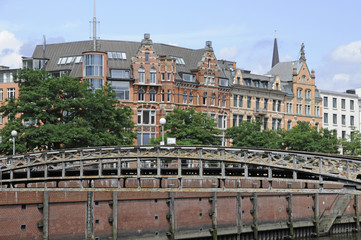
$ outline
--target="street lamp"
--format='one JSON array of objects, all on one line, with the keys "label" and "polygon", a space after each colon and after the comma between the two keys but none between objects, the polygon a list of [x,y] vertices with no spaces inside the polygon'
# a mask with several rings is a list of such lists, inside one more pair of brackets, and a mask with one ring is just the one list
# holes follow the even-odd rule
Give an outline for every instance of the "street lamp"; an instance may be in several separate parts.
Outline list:
[{"label": "street lamp", "polygon": [[160,145],[165,145],[164,138],[164,124],[166,123],[166,119],[165,118],[161,118],[160,121],[161,126],[162,124],[162,143],[161,141]]},{"label": "street lamp", "polygon": [[11,133],[11,134],[13,138],[13,155],[15,155],[15,138],[17,135],[17,131],[16,130],[12,130]]}]

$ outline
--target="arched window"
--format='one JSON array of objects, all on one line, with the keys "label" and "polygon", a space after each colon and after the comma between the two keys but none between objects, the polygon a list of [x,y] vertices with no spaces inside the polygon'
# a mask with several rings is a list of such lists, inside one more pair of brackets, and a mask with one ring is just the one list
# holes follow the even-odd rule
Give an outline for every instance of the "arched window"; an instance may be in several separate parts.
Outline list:
[{"label": "arched window", "polygon": [[153,67],[150,71],[150,83],[152,84],[156,84],[156,71]]},{"label": "arched window", "polygon": [[187,104],[187,93],[185,90],[183,93],[183,104]]},{"label": "arched window", "polygon": [[193,104],[193,95],[192,91],[190,91],[189,98],[189,104]]},{"label": "arched window", "polygon": [[215,95],[216,94],[212,93],[211,98],[211,106],[214,106],[215,104]]},{"label": "arched window", "polygon": [[145,91],[143,89],[139,89],[138,92],[138,101],[144,101],[144,99]]},{"label": "arched window", "polygon": [[203,105],[206,105],[207,103],[207,93],[205,93],[207,92],[203,93]]},{"label": "arched window", "polygon": [[140,83],[145,83],[145,72],[144,68],[139,68],[138,71],[139,78],[138,81]]},{"label": "arched window", "polygon": [[167,102],[170,102],[171,100],[171,91],[172,90],[168,89],[167,94]]},{"label": "arched window", "polygon": [[153,89],[151,89],[149,93],[150,98],[150,102],[155,102],[156,100],[156,91]]}]

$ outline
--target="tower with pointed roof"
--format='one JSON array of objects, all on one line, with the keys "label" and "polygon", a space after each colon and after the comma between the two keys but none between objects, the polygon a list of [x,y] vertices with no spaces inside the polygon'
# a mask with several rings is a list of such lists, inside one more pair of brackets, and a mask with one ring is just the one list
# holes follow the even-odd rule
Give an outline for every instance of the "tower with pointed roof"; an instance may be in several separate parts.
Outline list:
[{"label": "tower with pointed roof", "polygon": [[277,63],[279,63],[278,45],[277,44],[277,35],[275,31],[275,35],[274,44],[273,51],[272,66],[271,65],[272,69]]}]

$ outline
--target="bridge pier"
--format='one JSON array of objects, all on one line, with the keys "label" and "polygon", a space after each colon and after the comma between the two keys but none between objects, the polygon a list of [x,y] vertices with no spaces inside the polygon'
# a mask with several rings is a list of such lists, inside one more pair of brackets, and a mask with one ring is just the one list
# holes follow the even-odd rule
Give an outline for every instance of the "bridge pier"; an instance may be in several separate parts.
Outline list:
[{"label": "bridge pier", "polygon": [[[214,192],[212,198],[210,200],[212,204],[212,207],[210,215],[211,215],[212,219],[212,228],[210,229],[212,236],[213,240],[217,240],[217,192]],[[213,183],[212,186],[212,187],[216,187]]]},{"label": "bridge pier", "polygon": [[313,208],[314,212],[314,224],[315,230],[314,235],[318,236],[320,234],[319,227],[320,220],[319,217],[319,194],[317,193],[315,193],[313,197],[314,199],[314,204]]},{"label": "bridge pier", "polygon": [[[174,200],[175,202],[174,192],[170,192],[169,195],[168,206],[169,204],[169,213],[167,217],[169,221],[170,226],[169,231],[167,234],[170,240],[174,240],[175,238],[175,213],[174,206],[175,208]],[[173,184],[169,184],[172,185],[173,187]]]},{"label": "bridge pier", "polygon": [[287,197],[288,205],[287,211],[289,220],[288,221],[288,225],[290,233],[290,238],[293,239],[295,234],[294,233],[293,215],[293,196],[291,192]]},{"label": "bridge pier", "polygon": [[253,193],[253,196],[251,198],[252,205],[251,214],[253,217],[253,222],[252,226],[253,232],[254,240],[258,240],[258,211],[257,196],[258,198],[257,193]]}]

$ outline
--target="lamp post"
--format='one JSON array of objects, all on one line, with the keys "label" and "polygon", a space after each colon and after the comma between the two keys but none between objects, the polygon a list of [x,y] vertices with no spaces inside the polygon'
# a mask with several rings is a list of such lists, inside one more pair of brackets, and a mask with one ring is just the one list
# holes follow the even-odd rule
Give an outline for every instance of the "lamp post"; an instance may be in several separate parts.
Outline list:
[{"label": "lamp post", "polygon": [[15,155],[15,138],[17,135],[17,131],[16,130],[12,130],[11,133],[11,134],[13,138],[12,141],[13,139],[13,155]]},{"label": "lamp post", "polygon": [[166,123],[166,119],[165,118],[161,118],[160,121],[161,126],[162,124],[162,141],[160,145],[165,145],[164,136],[164,124]]}]

